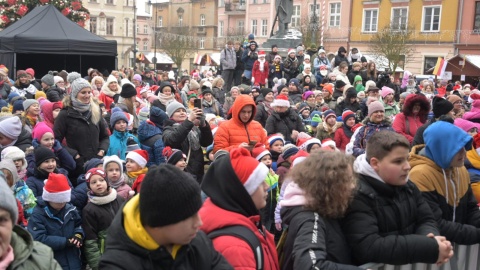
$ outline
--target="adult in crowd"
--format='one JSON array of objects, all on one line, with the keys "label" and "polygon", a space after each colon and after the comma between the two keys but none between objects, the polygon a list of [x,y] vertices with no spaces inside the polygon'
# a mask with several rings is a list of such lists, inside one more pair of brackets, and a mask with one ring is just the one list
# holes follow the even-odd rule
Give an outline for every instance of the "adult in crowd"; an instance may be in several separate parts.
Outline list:
[{"label": "adult in crowd", "polygon": [[65,97],[62,109],[55,120],[54,127],[55,139],[61,142],[65,139],[67,145],[74,153],[73,155],[77,162],[77,168],[81,168],[85,162],[93,158],[102,158],[105,154],[109,147],[109,138],[108,127],[102,117],[102,114],[98,104],[93,99],[91,86],[85,79],[77,78],[71,84],[71,94]]},{"label": "adult in crowd", "polygon": [[269,88],[263,88],[262,87],[261,92],[262,99],[258,102],[257,107],[257,111],[255,115],[254,120],[258,121],[263,127],[265,127],[267,122],[268,117],[273,113],[273,107],[271,106],[274,99],[273,90]]},{"label": "adult in crowd", "polygon": [[[39,82],[38,83],[35,77],[35,73],[34,69],[30,68],[28,68],[25,70],[28,76],[27,76],[30,81],[30,83],[34,85],[36,89],[41,89],[41,86]],[[63,76],[64,74],[62,69],[62,72],[59,73],[59,76]],[[65,74],[64,81],[67,82],[67,78]],[[70,85],[67,83],[65,83],[66,88],[68,86]],[[68,76],[68,73],[67,74]]]},{"label": "adult in crowd", "polygon": [[232,107],[232,118],[219,126],[214,139],[214,153],[221,149],[229,151],[234,148],[239,147],[251,149],[255,146],[254,142],[266,145],[268,144],[266,133],[260,123],[254,120],[257,108],[256,107],[253,99],[246,95],[239,95],[236,99]]},{"label": "adult in crowd", "polygon": [[226,116],[230,110],[233,105],[236,98],[239,94],[239,89],[237,86],[233,86],[230,91],[230,96],[228,96],[225,98],[225,102],[222,107],[223,107],[223,112],[224,116]]},{"label": "adult in crowd", "polygon": [[11,91],[11,87],[8,83],[8,77],[6,71],[5,73],[3,69],[0,69],[0,97],[3,99],[7,99],[7,98]]},{"label": "adult in crowd", "polygon": [[99,97],[98,99],[105,104],[106,109],[109,113],[111,110],[111,104],[114,103],[118,102],[119,95],[121,91],[121,88],[119,88],[118,82],[116,78],[112,75],[110,75],[107,79],[106,83],[102,86]]},{"label": "adult in crowd", "polygon": [[416,133],[412,142],[412,146],[424,144],[424,139],[423,135],[425,130],[432,124],[440,120],[445,119],[450,119],[453,124],[453,104],[441,97],[435,96],[432,101],[432,110],[434,115],[432,119],[428,120],[425,124],[418,128]]},{"label": "adult in crowd", "polygon": [[[13,93],[17,93],[19,96],[24,97],[28,99],[33,99],[35,96],[37,89],[30,81],[27,74],[24,70],[18,70],[17,73],[17,79],[14,84],[11,88],[10,92],[8,92],[7,95],[11,92]],[[53,85],[53,76],[49,74],[48,74],[44,76],[45,80],[52,85]],[[45,84],[42,80],[42,86]],[[1,95],[4,99],[6,96]],[[50,82],[50,78],[51,76],[51,80]],[[4,78],[6,77],[5,75]]]},{"label": "adult in crowd", "polygon": [[360,105],[357,100],[357,94],[355,88],[351,86],[345,92],[345,99],[338,103],[335,108],[335,112],[337,116],[341,116],[345,110],[350,110],[356,113],[360,109]]},{"label": "adult in crowd", "polygon": [[394,131],[389,120],[385,118],[385,109],[382,103],[378,101],[372,101],[368,106],[368,113],[367,117],[363,121],[364,126],[360,127],[355,137],[353,147],[353,156],[357,157],[360,155],[365,153],[367,142],[372,135],[379,131],[384,130]]},{"label": "adult in crowd", "polygon": [[300,65],[299,61],[296,56],[296,52],[295,49],[289,49],[288,54],[286,58],[283,63],[284,69],[284,76],[287,81],[289,81],[292,79],[297,77],[299,73],[298,69]]},{"label": "adult in crowd", "polygon": [[203,113],[205,114],[209,113],[213,114],[217,116],[223,117],[224,115],[222,106],[219,101],[215,98],[214,99],[213,93],[211,89],[207,87],[206,87],[202,89],[202,97],[203,95],[202,101],[202,105]]},{"label": "adult in crowd", "polygon": [[289,93],[288,96],[291,101],[295,104],[302,102],[302,90],[300,87],[300,83],[298,79],[294,78],[289,81],[288,88]]},{"label": "adult in crowd", "polygon": [[211,88],[213,95],[214,99],[216,99],[220,104],[224,104],[225,102],[226,93],[226,89],[230,89],[229,88],[225,88],[225,82],[223,78],[221,77],[216,77],[212,82],[212,88]]},{"label": "adult in crowd", "polygon": [[65,93],[64,84],[63,78],[59,76],[54,76],[54,84],[50,86],[47,86],[42,89],[46,96],[49,101],[52,102],[62,101],[64,97]]},{"label": "adult in crowd", "polygon": [[1,173],[0,180],[0,215],[1,219],[0,226],[0,236],[2,241],[0,243],[0,269],[26,269],[49,270],[61,270],[62,268],[54,258],[51,248],[39,242],[33,240],[32,236],[24,229],[16,224],[19,215],[18,210],[17,201],[12,191],[6,182],[5,176]]},{"label": "adult in crowd", "polygon": [[370,80],[376,82],[378,77],[377,72],[376,66],[375,62],[371,61],[367,64],[367,67],[365,71],[363,73],[362,71],[362,76],[364,84],[366,84],[366,82]]},{"label": "adult in crowd", "polygon": [[[224,89],[229,89],[232,87],[234,79],[235,68],[237,64],[236,63],[237,59],[236,58],[236,54],[233,48],[233,41],[228,39],[226,48],[223,49],[220,54],[220,62],[222,66],[222,77],[225,82]],[[223,104],[223,100],[219,101]]]},{"label": "adult in crowd", "polygon": [[233,85],[237,86],[241,84],[242,82],[242,76],[244,72],[245,66],[242,59],[243,54],[244,50],[241,45],[242,44],[238,41],[237,40],[234,44],[234,48],[236,57],[236,64],[234,72],[234,81]]},{"label": "adult in crowd", "polygon": [[313,64],[313,69],[315,74],[316,80],[319,84],[321,83],[331,69],[332,68],[329,60],[326,56],[326,53],[324,49],[320,49],[319,51],[318,49],[318,56],[314,59]]},{"label": "adult in crowd", "polygon": [[204,115],[201,109],[195,107],[187,116],[186,108],[179,102],[174,101],[168,104],[166,112],[169,119],[165,120],[163,134],[163,139],[165,146],[169,146],[174,149],[178,149],[187,155],[186,161],[187,165],[186,171],[195,176],[198,182],[201,182],[204,174],[204,157],[202,147],[207,147],[213,143],[213,138],[209,123],[206,122]]},{"label": "adult in crowd", "polygon": [[394,130],[402,135],[412,144],[415,135],[419,127],[426,123],[430,109],[430,103],[426,97],[422,94],[412,94],[407,97],[403,108],[402,112],[397,115],[394,120],[392,126]]},{"label": "adult in crowd", "polygon": [[[125,112],[131,115],[130,117],[133,117],[133,126],[131,127],[133,130],[135,134],[137,130],[138,129],[139,123],[138,117],[136,112],[137,112],[135,104],[136,98],[136,89],[129,83],[125,83],[122,87],[118,101],[117,106],[119,107]],[[131,128],[129,127],[127,126],[127,128]]]},{"label": "adult in crowd", "polygon": [[258,46],[256,42],[255,41],[251,41],[248,46],[243,52],[241,60],[244,64],[244,77],[249,83],[252,77],[252,70],[254,62],[258,59]]},{"label": "adult in crowd", "polygon": [[[266,59],[270,66],[272,64],[276,56],[279,55],[278,52],[278,46],[275,44],[271,46],[271,51],[267,54]],[[280,55],[280,59],[281,61],[281,57]]]},{"label": "adult in crowd", "polygon": [[340,46],[338,50],[337,54],[334,59],[332,68],[334,67],[338,67],[342,61],[347,63],[347,68],[349,62],[347,58],[347,52],[345,48],[346,47]]},{"label": "adult in crowd", "polygon": [[287,97],[283,95],[278,95],[274,101],[271,105],[274,111],[268,118],[266,124],[265,128],[267,131],[267,135],[277,134],[278,133],[282,134],[286,141],[292,142],[296,142],[299,132],[305,132],[305,128],[303,124],[302,120],[298,114],[291,108]]}]

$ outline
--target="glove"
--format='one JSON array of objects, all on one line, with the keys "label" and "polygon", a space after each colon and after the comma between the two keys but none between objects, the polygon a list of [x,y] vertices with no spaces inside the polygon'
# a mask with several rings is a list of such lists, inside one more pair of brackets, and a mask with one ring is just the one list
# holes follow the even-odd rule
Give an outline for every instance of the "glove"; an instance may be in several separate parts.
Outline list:
[{"label": "glove", "polygon": [[75,234],[74,236],[68,239],[67,240],[67,246],[81,247],[83,243],[83,236],[80,234]]},{"label": "glove", "polygon": [[57,140],[55,140],[55,142],[53,146],[53,150],[56,152],[60,151],[63,147],[62,147],[61,143]]}]

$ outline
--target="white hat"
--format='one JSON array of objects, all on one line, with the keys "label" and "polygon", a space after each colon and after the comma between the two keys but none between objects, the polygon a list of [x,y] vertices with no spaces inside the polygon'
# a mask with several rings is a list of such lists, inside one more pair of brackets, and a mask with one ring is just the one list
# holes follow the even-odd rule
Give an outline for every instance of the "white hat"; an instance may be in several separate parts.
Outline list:
[{"label": "white hat", "polygon": [[59,82],[64,82],[63,78],[59,76],[54,76],[54,84],[57,84]]},{"label": "white hat", "polygon": [[292,53],[296,54],[296,50],[292,48],[288,50],[288,55]]}]

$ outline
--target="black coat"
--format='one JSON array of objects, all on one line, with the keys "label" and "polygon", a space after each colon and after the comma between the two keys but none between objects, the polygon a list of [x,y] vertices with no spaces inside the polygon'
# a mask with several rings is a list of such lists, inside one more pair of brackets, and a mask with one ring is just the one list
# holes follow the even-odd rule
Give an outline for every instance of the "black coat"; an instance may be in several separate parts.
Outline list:
[{"label": "black coat", "polygon": [[62,101],[64,97],[65,92],[61,89],[55,86],[53,86],[46,90],[46,94],[47,98],[50,102],[55,102]]},{"label": "black coat", "polygon": [[97,154],[100,150],[104,150],[106,154],[109,147],[109,140],[108,127],[102,117],[98,124],[92,124],[91,118],[85,119],[83,115],[72,107],[69,106],[62,109],[55,120],[54,128],[55,138],[61,142],[65,139],[68,147],[76,150],[83,160],[83,161],[87,161],[94,157],[98,157]]},{"label": "black coat", "polygon": [[360,103],[356,102],[355,102],[351,104],[347,103],[346,100],[344,100],[342,101],[336,105],[335,110],[336,115],[338,116],[342,116],[342,113],[346,110],[350,110],[355,113],[359,110],[360,110]]},{"label": "black coat", "polygon": [[11,88],[7,83],[3,83],[2,87],[1,85],[0,88],[0,98],[6,100],[9,94],[10,94]]},{"label": "black coat", "polygon": [[220,270],[228,270],[233,269],[223,257],[213,247],[212,243],[202,231],[199,231],[194,239],[187,245],[182,246],[178,251],[175,259],[173,259],[171,254],[163,247],[150,251],[140,246],[131,240],[125,231],[123,223],[124,217],[123,210],[119,210],[108,231],[105,252],[102,257],[99,265],[99,269],[112,269],[118,270],[123,269],[127,270],[134,269],[142,270],[153,269],[163,270],[164,269],[189,270],[198,269],[207,270],[211,269]]},{"label": "black coat", "polygon": [[[173,125],[177,123],[172,120],[166,120],[164,124],[163,139],[165,146],[169,146],[174,149],[179,149],[188,157],[190,146],[188,139],[188,135],[194,126],[193,122],[186,120],[179,125]],[[204,155],[201,147],[197,150],[191,150],[189,160],[187,166],[186,171],[192,174],[196,177],[198,182],[201,182],[204,172]],[[207,122],[204,127],[199,127],[200,133],[200,145],[203,147],[207,147],[213,143],[213,136],[209,125]]]},{"label": "black coat", "polygon": [[265,127],[266,125],[267,120],[270,115],[267,111],[267,110],[263,102],[259,102],[257,106],[256,114],[255,115],[254,120],[258,122],[263,126],[261,127]]},{"label": "black coat", "polygon": [[281,133],[284,137],[286,141],[294,142],[291,137],[292,131],[295,130],[299,132],[305,132],[305,128],[302,120],[300,117],[293,109],[289,108],[288,111],[288,115],[282,117],[276,112],[274,112],[268,117],[265,128],[268,136],[277,133]]},{"label": "black coat", "polygon": [[353,256],[357,263],[361,264],[373,262],[397,265],[421,262],[426,263],[437,263],[439,248],[435,239],[426,237],[427,234],[432,233],[436,236],[440,235],[431,210],[418,188],[409,180],[405,186],[392,186],[371,177],[359,174],[359,188],[342,222],[343,231],[348,242],[353,251]]},{"label": "black coat", "polygon": [[308,210],[303,209],[303,205],[293,207],[283,207],[281,210],[282,221],[288,226],[288,233],[284,248],[284,262],[282,270],[305,269],[328,269],[351,270],[358,270],[362,268],[350,265],[352,262],[349,248],[337,220],[333,220],[322,217],[316,213]]}]

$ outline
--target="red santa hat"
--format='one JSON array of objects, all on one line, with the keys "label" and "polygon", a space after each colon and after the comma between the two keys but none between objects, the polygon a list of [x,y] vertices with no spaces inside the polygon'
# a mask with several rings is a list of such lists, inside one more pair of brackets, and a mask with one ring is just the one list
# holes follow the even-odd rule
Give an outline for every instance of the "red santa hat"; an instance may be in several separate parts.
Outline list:
[{"label": "red santa hat", "polygon": [[266,149],[264,145],[260,143],[256,143],[258,144],[253,148],[252,153],[252,155],[255,159],[259,161],[266,155],[270,155],[270,152]]},{"label": "red santa hat", "polygon": [[148,161],[149,157],[148,158],[148,153],[146,150],[142,150],[138,149],[130,152],[127,154],[126,159],[130,159],[134,161],[140,166],[143,168],[145,167]]},{"label": "red santa hat", "polygon": [[291,167],[293,167],[302,162],[309,156],[309,155],[310,154],[303,150],[299,150],[293,157],[292,155],[292,163]]},{"label": "red santa hat", "polygon": [[65,203],[70,202],[71,198],[71,189],[68,182],[66,176],[62,174],[50,173],[47,180],[45,180],[45,184],[43,190],[42,198],[44,201],[56,203]]},{"label": "red santa hat", "polygon": [[285,95],[278,95],[272,103],[271,102],[271,107],[290,107],[290,103],[287,96]]},{"label": "red santa hat", "polygon": [[318,144],[320,147],[321,145],[322,144],[320,140],[316,138],[308,138],[303,144],[299,146],[299,149],[309,151],[309,146],[314,144]]},{"label": "red santa hat", "polygon": [[266,55],[265,51],[261,50],[263,51],[259,51],[258,56],[259,57],[263,56],[264,58]]},{"label": "red santa hat", "polygon": [[322,148],[325,147],[336,148],[336,145],[335,140],[334,142],[331,138],[327,138],[323,140],[321,144]]},{"label": "red santa hat", "polygon": [[247,192],[251,195],[255,192],[260,185],[264,182],[269,172],[268,167],[254,158],[247,149],[243,148],[235,148],[230,152],[230,156],[231,164],[238,178],[245,188]]}]

